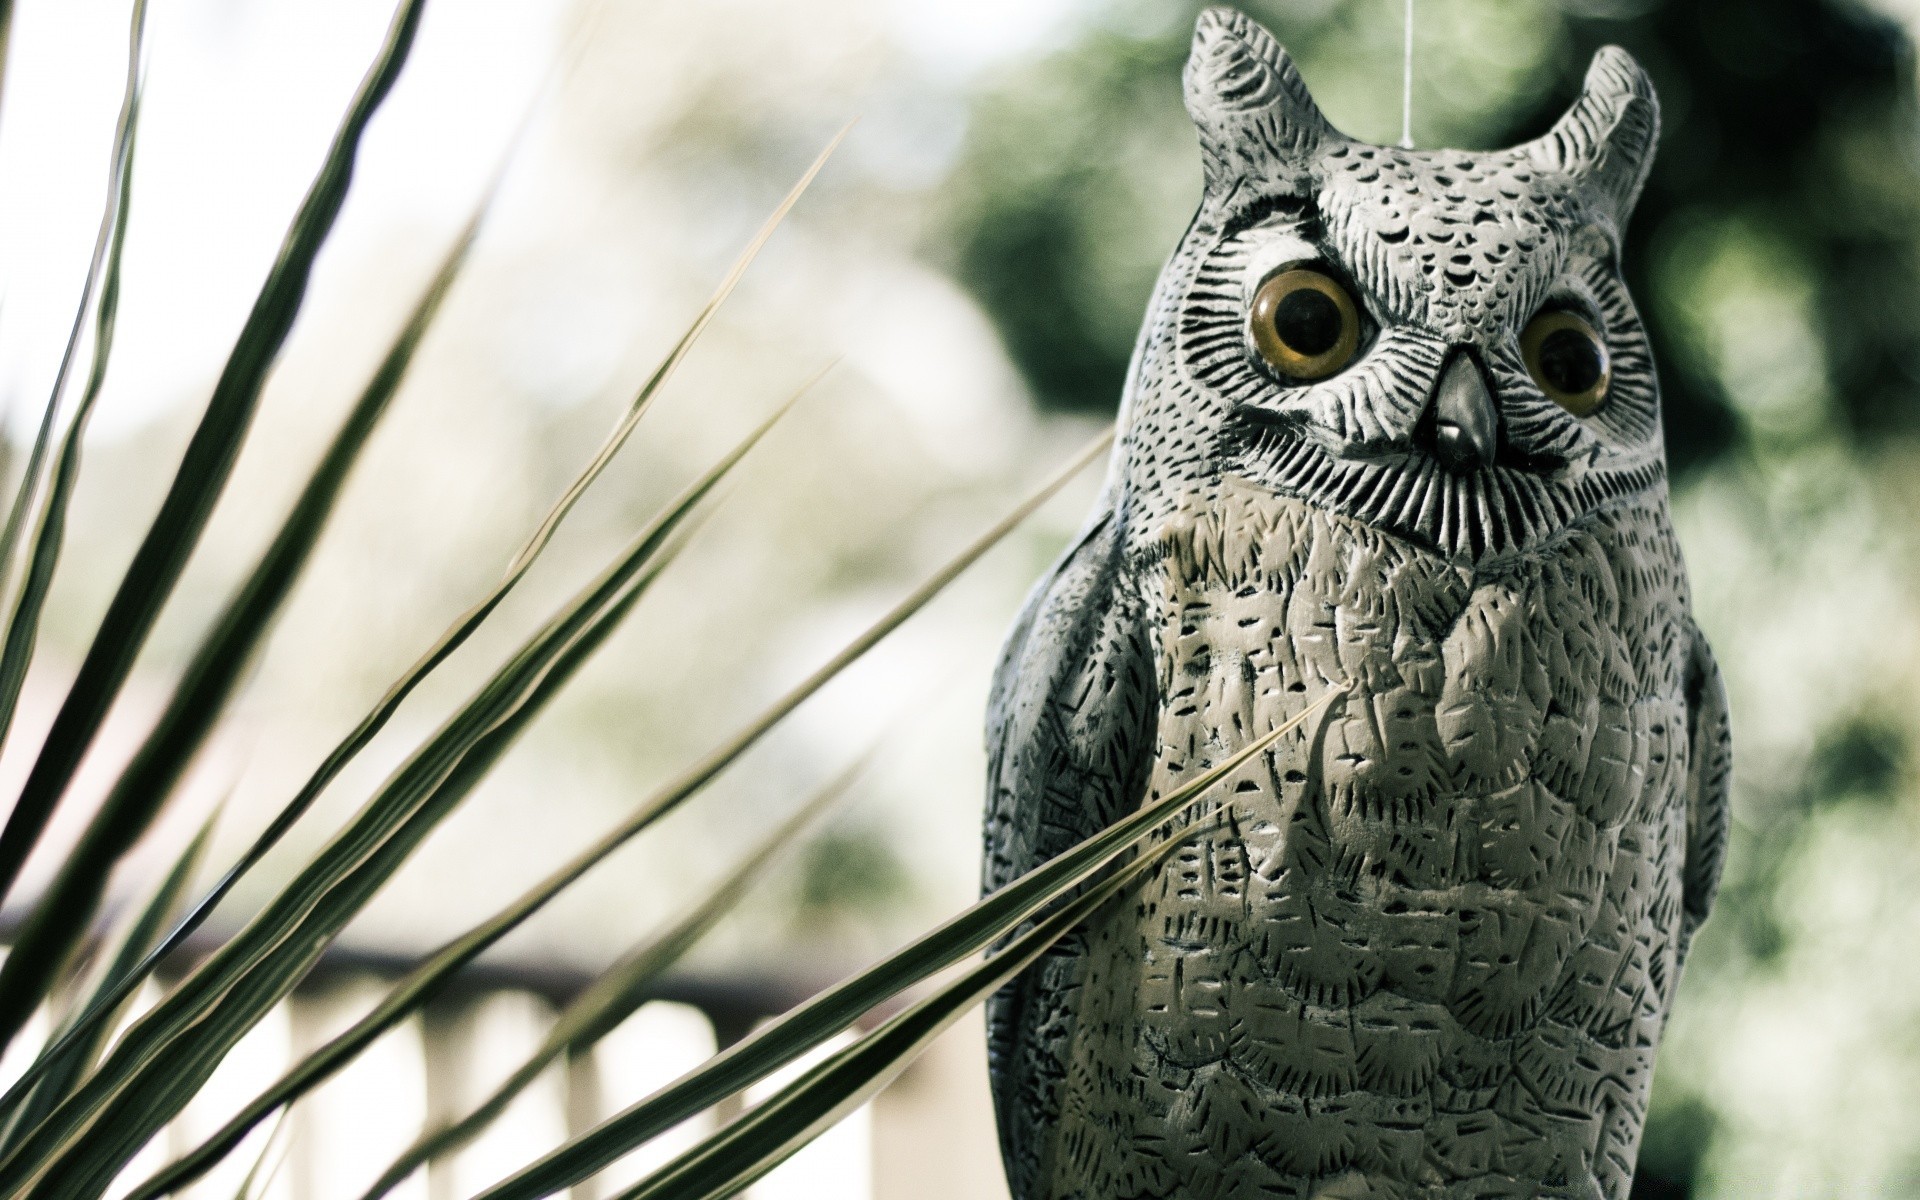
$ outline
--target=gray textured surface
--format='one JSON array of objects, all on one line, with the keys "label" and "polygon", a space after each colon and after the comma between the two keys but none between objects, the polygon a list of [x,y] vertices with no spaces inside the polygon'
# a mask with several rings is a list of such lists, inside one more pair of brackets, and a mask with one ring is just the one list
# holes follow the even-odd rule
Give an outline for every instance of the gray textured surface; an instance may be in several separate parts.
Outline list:
[{"label": "gray textured surface", "polygon": [[[1503,153],[1417,152],[1354,143],[1326,125],[1278,44],[1244,16],[1216,9],[1201,18],[1185,83],[1207,170],[1203,204],[1156,288],[1135,359],[1110,481],[1088,530],[1037,589],[1011,635],[990,704],[985,886],[995,888],[1286,720],[1335,687],[1349,687],[1313,739],[1292,738],[1215,790],[1229,815],[992,1002],[990,1055],[1004,1154],[1016,1200],[1158,1197],[1625,1197],[1659,1041],[1691,934],[1710,907],[1724,845],[1729,742],[1718,672],[1689,615],[1685,574],[1670,525],[1656,383],[1644,336],[1615,266],[1619,233],[1650,162],[1658,112],[1643,73],[1623,52],[1602,51],[1575,106],[1545,138]],[[1311,385],[1276,378],[1248,345],[1249,297],[1278,268],[1308,260],[1349,281],[1376,326],[1351,366]],[[1601,325],[1614,372],[1605,404],[1583,420],[1552,403],[1530,377],[1516,339],[1536,311],[1575,304]],[[1500,450],[1488,466],[1442,465],[1428,409],[1462,351],[1472,355],[1497,409]]]}]

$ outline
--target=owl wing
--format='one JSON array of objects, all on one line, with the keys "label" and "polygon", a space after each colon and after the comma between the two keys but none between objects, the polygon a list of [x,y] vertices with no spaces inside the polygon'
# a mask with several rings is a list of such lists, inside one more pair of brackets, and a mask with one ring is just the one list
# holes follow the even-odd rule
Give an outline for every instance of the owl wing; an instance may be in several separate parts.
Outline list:
[{"label": "owl wing", "polygon": [[1686,797],[1687,836],[1683,880],[1682,962],[1696,930],[1708,915],[1720,882],[1729,832],[1731,751],[1729,714],[1722,675],[1703,633],[1694,625],[1686,691],[1690,747]]},{"label": "owl wing", "polygon": [[[988,786],[982,889],[991,893],[1135,808],[1147,783],[1158,706],[1151,651],[1139,603],[1128,586],[1116,520],[1110,509],[1095,520],[1032,593],[1006,644],[987,708]],[[989,1062],[1002,1148],[1015,1200],[1037,1194],[1046,1136],[1056,1123],[1075,1017],[1071,1001],[1084,967],[1085,941],[1076,933],[988,1001]]]}]

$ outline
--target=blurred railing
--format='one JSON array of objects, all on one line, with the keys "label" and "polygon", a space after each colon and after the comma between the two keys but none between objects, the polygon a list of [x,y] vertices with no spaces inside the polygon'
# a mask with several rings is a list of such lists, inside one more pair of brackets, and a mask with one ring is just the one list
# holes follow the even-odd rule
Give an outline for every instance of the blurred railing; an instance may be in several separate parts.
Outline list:
[{"label": "blurred railing", "polygon": [[[250,1172],[256,1175],[246,1200],[354,1200],[426,1126],[469,1111],[540,1045],[559,1008],[590,981],[590,977],[561,971],[482,964],[464,973],[420,1015],[388,1034],[339,1074],[254,1134],[219,1167],[181,1195],[184,1200],[236,1200]],[[473,1143],[424,1169],[388,1194],[398,1200],[462,1200],[661,1086],[802,996],[805,988],[770,981],[676,975],[662,981],[659,993],[589,1051],[554,1064]],[[411,960],[334,948],[302,985],[237,1045],[192,1103],[131,1165],[109,1197],[115,1197],[206,1137],[296,1060],[369,1010]],[[871,1108],[855,1114],[759,1183],[747,1194],[755,1200],[874,1200]],[[714,1127],[710,1116],[675,1129],[569,1193],[573,1200],[603,1200],[642,1177]],[[43,1013],[0,1064],[0,1087],[18,1076],[46,1031]],[[159,995],[151,988],[141,1007]]]}]

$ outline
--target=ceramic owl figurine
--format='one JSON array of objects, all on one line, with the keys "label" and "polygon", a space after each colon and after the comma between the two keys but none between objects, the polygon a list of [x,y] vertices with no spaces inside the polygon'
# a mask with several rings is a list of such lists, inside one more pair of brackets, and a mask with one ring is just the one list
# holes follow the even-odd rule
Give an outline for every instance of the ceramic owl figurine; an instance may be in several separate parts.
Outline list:
[{"label": "ceramic owl figurine", "polygon": [[1719,672],[1695,623],[1670,517],[1655,367],[1618,267],[1622,231],[1651,162],[1659,116],[1646,75],[1617,48],[1596,56],[1577,104],[1541,139],[1503,152],[1413,151],[1354,142],[1324,120],[1277,41],[1242,14],[1214,9],[1200,19],[1184,84],[1204,159],[1205,197],[1157,285],[1133,359],[1109,481],[1090,524],[1032,596],[1011,634],[990,700],[985,882],[990,891],[1203,771],[1338,690],[1322,714],[1214,788],[1215,806],[1163,864],[997,996],[990,1007],[990,1062],[1004,1158],[1015,1200],[1627,1197],[1657,1050],[1688,948],[1716,890],[1727,830],[1728,724]]}]

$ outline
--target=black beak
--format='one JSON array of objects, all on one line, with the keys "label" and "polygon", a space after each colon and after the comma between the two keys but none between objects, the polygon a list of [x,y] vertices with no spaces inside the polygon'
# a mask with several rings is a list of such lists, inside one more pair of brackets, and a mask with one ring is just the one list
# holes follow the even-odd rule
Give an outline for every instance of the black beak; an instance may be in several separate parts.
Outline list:
[{"label": "black beak", "polygon": [[1489,466],[1493,463],[1499,435],[1499,413],[1487,381],[1473,354],[1457,349],[1442,373],[1421,423],[1427,446],[1447,469],[1461,474]]}]

